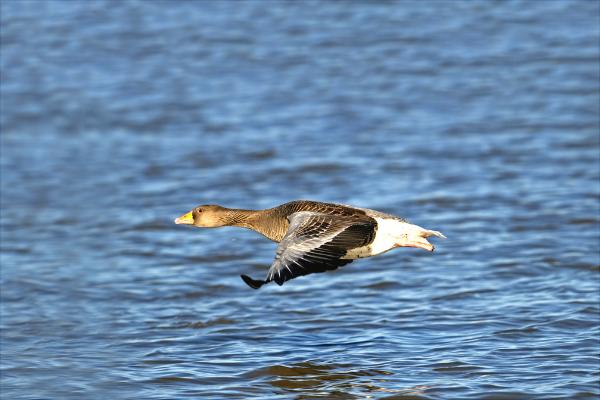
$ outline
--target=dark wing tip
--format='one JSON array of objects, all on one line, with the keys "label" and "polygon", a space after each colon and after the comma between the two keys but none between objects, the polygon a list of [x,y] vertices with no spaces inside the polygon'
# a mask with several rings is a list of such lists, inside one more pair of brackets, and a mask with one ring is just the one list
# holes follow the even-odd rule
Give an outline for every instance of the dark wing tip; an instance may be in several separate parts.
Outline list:
[{"label": "dark wing tip", "polygon": [[[273,279],[279,286],[282,286],[285,282],[288,279],[285,277],[281,277],[283,276],[279,275]],[[294,276],[290,277],[293,278],[293,277]]]},{"label": "dark wing tip", "polygon": [[243,281],[250,287],[254,289],[258,289],[262,286],[268,282],[261,280],[255,280],[246,275],[240,275]]}]

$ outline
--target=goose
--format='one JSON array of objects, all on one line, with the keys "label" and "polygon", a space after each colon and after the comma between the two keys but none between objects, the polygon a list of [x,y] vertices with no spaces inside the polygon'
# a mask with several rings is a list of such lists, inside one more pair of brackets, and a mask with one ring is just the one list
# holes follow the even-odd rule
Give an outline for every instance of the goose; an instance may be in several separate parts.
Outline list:
[{"label": "goose", "polygon": [[442,233],[415,225],[402,218],[374,210],[339,204],[304,200],[296,200],[272,208],[261,210],[231,209],[217,205],[200,205],[175,220],[175,224],[180,224],[206,228],[233,226],[251,229],[278,243],[275,259],[271,265],[264,280],[254,279],[246,275],[240,275],[244,282],[253,289],[258,289],[265,284],[273,281],[281,286],[287,281],[300,276],[334,270],[357,259],[378,255],[398,247],[414,247],[433,252],[434,246],[426,239],[431,236],[446,238]]}]

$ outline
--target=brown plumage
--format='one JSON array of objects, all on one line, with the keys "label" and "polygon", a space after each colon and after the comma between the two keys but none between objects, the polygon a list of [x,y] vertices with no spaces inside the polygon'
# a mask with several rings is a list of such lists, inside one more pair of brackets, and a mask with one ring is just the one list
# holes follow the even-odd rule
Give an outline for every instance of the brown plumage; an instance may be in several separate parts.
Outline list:
[{"label": "brown plumage", "polygon": [[258,210],[231,209],[216,205],[205,205],[197,207],[174,221],[178,224],[185,224],[204,227],[236,226],[251,229],[278,243],[275,259],[268,272],[266,280],[255,280],[243,274],[242,279],[250,286],[256,289],[273,280],[280,285],[298,276],[335,269],[357,258],[367,257],[385,252],[395,247],[417,247],[432,251],[434,247],[425,239],[430,236],[444,237],[441,233],[424,229],[395,216],[372,210],[337,204],[300,200],[290,202],[270,209]]}]

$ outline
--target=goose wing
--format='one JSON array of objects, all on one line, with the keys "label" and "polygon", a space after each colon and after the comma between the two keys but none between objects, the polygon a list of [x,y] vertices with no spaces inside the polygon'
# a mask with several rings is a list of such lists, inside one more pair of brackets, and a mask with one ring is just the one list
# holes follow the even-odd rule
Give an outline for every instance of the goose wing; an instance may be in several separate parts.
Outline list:
[{"label": "goose wing", "polygon": [[268,282],[274,281],[281,286],[285,281],[304,275],[332,270],[353,261],[349,259],[340,259],[346,254],[348,250],[369,244],[374,239],[376,223],[371,217],[344,216],[302,211],[291,214],[288,218],[290,223],[286,234],[277,247],[276,256],[267,274],[267,279],[263,281],[254,280],[246,276],[242,276],[245,282],[253,288],[257,288]]}]

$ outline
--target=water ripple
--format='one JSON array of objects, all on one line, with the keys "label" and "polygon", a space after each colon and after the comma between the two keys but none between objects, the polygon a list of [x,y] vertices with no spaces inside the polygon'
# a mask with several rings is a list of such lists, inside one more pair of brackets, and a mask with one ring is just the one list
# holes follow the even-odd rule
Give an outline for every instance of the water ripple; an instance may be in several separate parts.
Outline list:
[{"label": "water ripple", "polygon": [[[484,6],[473,1],[433,2],[286,2],[110,2],[0,1],[1,151],[0,390],[4,398],[285,399],[597,399],[600,395],[598,384],[600,196],[598,1],[499,2]],[[249,231],[231,228],[200,230],[172,225],[173,218],[201,203],[215,203],[244,208],[267,208],[300,197],[382,209],[447,234],[433,254],[402,248],[376,258],[358,260],[334,272],[308,276],[253,292],[238,275],[263,276],[274,255],[276,245]]]}]

